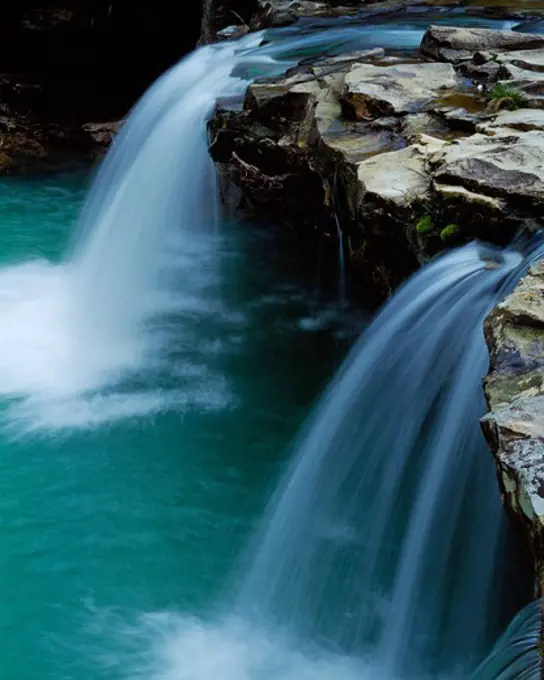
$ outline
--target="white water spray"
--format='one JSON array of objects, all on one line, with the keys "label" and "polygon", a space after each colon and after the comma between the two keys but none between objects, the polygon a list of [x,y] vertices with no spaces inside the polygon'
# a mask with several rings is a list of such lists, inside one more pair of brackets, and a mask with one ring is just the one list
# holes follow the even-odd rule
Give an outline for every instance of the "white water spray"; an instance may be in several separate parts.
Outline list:
[{"label": "white water spray", "polygon": [[[81,216],[69,257],[58,266],[42,260],[0,269],[0,396],[12,399],[7,421],[29,429],[88,426],[116,418],[185,405],[187,395],[143,390],[131,394],[126,381],[146,382],[146,375],[163,362],[168,340],[162,332],[164,319],[183,312],[193,302],[187,299],[187,290],[199,275],[191,258],[204,236],[213,241],[218,215],[215,169],[207,151],[206,120],[219,95],[241,94],[247,82],[231,75],[240,53],[256,46],[261,37],[254,35],[237,44],[208,47],[195,52],[163,76],[135,108],[100,169]],[[185,290],[180,284],[184,277],[191,279]]]}]

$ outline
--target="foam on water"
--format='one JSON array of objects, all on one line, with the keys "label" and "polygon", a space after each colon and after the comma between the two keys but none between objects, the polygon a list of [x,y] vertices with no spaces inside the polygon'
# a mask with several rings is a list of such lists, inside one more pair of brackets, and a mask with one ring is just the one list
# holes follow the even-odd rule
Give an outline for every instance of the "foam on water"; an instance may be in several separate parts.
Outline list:
[{"label": "foam on water", "polygon": [[[315,647],[304,649],[296,645],[292,639],[279,632],[256,628],[241,619],[231,618],[208,621],[174,612],[162,612],[142,615],[133,619],[115,612],[95,611],[86,628],[89,645],[84,653],[92,655],[98,669],[115,671],[115,676],[128,680],[241,680],[388,680],[382,676],[377,676],[364,661],[334,654]],[[109,652],[93,650],[92,640],[111,639],[116,647]]]},{"label": "foam on water", "polygon": [[[195,312],[214,314],[214,309],[203,310],[197,285],[209,285],[215,275],[212,241],[218,215],[215,171],[207,150],[206,119],[219,94],[240,92],[245,81],[230,75],[237,61],[237,51],[259,44],[258,35],[238,44],[198,50],[162,77],[137,105],[100,170],[78,223],[77,237],[67,259],[59,265],[40,260],[0,269],[0,396],[11,400],[6,417],[10,426],[30,430],[93,426],[122,417],[141,415],[166,408],[185,408],[187,404],[212,405],[224,401],[207,381],[187,390],[187,384],[179,385],[177,393],[157,388],[157,366],[164,370],[171,359],[174,318],[178,319],[176,333],[182,333],[182,317]],[[205,256],[198,250],[206,233]]]}]

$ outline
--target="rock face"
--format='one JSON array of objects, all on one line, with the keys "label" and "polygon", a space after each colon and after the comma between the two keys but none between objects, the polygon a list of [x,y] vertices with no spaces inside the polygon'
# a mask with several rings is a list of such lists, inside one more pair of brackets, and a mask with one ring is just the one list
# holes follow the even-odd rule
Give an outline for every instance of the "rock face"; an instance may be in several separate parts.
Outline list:
[{"label": "rock face", "polygon": [[503,502],[506,508],[522,528],[529,541],[541,583],[544,576],[544,260],[534,265],[512,294],[493,311],[486,321],[485,332],[491,359],[490,372],[485,382],[485,390],[490,412],[481,422],[497,462],[498,476]]},{"label": "rock face", "polygon": [[[542,111],[523,99],[524,107],[514,111],[490,110],[485,94],[462,81],[463,65],[384,56],[383,50],[373,50],[313,61],[291,71],[288,77],[249,86],[242,110],[219,109],[211,122],[211,154],[241,191],[247,205],[289,226],[309,243],[325,236],[334,246],[338,225],[344,233],[352,287],[372,291],[381,299],[389,295],[396,285],[441,249],[476,237],[506,245],[518,229],[544,223],[544,152]],[[508,55],[519,55],[521,46],[535,45],[534,53],[539,53],[543,38],[502,32],[442,27],[429,29],[422,44],[428,45],[432,36],[436,50],[479,48],[469,55],[469,63],[478,66],[494,63],[496,79],[507,62],[499,64],[496,55],[480,51],[481,45],[509,48]]]},{"label": "rock face", "polygon": [[18,0],[3,3],[0,25],[0,116],[8,121],[0,127],[2,151],[11,158],[10,167],[15,170],[23,164],[53,155],[87,156],[94,153],[95,141],[81,126],[89,121],[110,121],[123,117],[152,81],[196,45],[200,26],[200,3],[181,3],[177,0],[159,0],[141,5],[115,0]]}]

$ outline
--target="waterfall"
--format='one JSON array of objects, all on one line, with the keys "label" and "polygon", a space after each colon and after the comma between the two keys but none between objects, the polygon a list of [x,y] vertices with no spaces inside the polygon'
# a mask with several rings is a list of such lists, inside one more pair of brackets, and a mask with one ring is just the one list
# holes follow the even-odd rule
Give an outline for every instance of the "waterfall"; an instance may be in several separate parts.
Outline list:
[{"label": "waterfall", "polygon": [[481,665],[471,677],[471,680],[536,680],[542,677],[542,659],[540,651],[542,628],[544,622],[542,606],[542,599],[532,603],[523,609],[517,616],[497,643],[489,656]]},{"label": "waterfall", "polygon": [[[151,394],[147,386],[156,367],[164,363],[168,341],[161,332],[164,319],[183,310],[184,294],[177,283],[185,276],[195,277],[191,267],[191,252],[203,234],[213,235],[218,217],[218,192],[214,166],[208,154],[207,120],[219,97],[242,98],[248,83],[258,75],[278,75],[297,62],[298,52],[319,51],[326,44],[331,51],[361,41],[356,28],[299,36],[279,33],[271,43],[260,46],[265,35],[256,32],[239,40],[201,47],[168,71],[153,85],[131,113],[98,172],[76,226],[75,237],[64,260],[59,264],[38,260],[0,269],[0,396],[12,399],[7,422],[32,430],[94,425],[109,420],[185,404],[185,394]],[[138,393],[127,394],[138,383]]]},{"label": "waterfall", "polygon": [[[58,264],[40,260],[0,268],[0,396],[11,398],[7,424],[32,430],[94,425],[109,419],[139,414],[185,403],[185,394],[165,396],[148,390],[149,375],[165,362],[164,319],[182,312],[186,294],[177,283],[184,276],[196,277],[191,268],[191,254],[202,235],[213,236],[219,213],[215,169],[208,153],[207,119],[219,95],[242,96],[249,79],[232,74],[237,64],[262,41],[261,35],[254,34],[237,43],[209,46],[196,51],[162,76],[135,107],[97,174],[75,229],[75,237],[64,259]],[[278,69],[273,59],[246,56],[243,63]]]},{"label": "waterfall", "polygon": [[341,309],[345,309],[348,303],[347,292],[347,277],[345,261],[344,242],[344,235],[340,225],[340,222],[338,216],[335,211],[334,217],[337,230],[338,246],[338,265],[339,269],[338,280],[338,301]]},{"label": "waterfall", "polygon": [[497,561],[503,523],[492,460],[480,431],[478,418],[485,412],[481,384],[488,361],[482,330],[485,316],[533,259],[544,254],[542,245],[528,258],[513,250],[501,251],[475,243],[443,256],[417,274],[392,298],[357,344],[313,414],[297,444],[292,463],[273,498],[250,553],[251,563],[239,593],[239,610],[262,621],[276,621],[303,638],[317,639],[329,647],[376,660],[384,676],[422,677],[458,667],[467,672],[485,650],[496,614]]},{"label": "waterfall", "polygon": [[[263,642],[255,628],[231,626],[219,634],[203,634],[200,625],[191,624],[182,652],[193,660],[193,675],[145,673],[145,678],[308,678],[359,677],[359,660],[371,661],[378,670],[367,677],[434,677],[443,670],[465,672],[480,658],[493,630],[496,567],[503,525],[492,461],[479,430],[478,416],[484,412],[481,382],[488,364],[481,326],[487,313],[522,273],[531,258],[513,249],[502,251],[474,243],[441,257],[412,278],[389,302],[353,350],[304,429],[292,462],[272,501],[252,548],[235,609],[244,620],[289,630],[289,644]],[[170,257],[178,249],[190,261],[191,243],[203,232],[212,233],[217,214],[215,175],[207,153],[206,120],[218,96],[240,95],[256,73],[280,73],[300,53],[336,45],[367,46],[369,27],[299,37],[287,31],[257,50],[263,36],[255,33],[237,42],[203,47],[166,73],[135,108],[99,172],[82,213],[74,243],[62,263],[28,262],[0,270],[0,395],[14,400],[16,414],[22,409],[35,429],[97,422],[89,408],[113,396],[113,415],[149,412],[147,403],[129,401],[127,392],[161,362],[164,343],[157,338],[156,317],[175,314],[183,302],[170,284]],[[324,661],[315,654],[309,667],[293,640],[313,643],[333,654]],[[342,240],[339,232],[340,264],[344,268]],[[221,652],[212,671],[210,664],[219,646]],[[178,664],[173,645],[166,652]],[[176,268],[177,278],[191,269]],[[223,666],[234,657],[229,674]],[[383,34],[372,39],[384,45]]]}]

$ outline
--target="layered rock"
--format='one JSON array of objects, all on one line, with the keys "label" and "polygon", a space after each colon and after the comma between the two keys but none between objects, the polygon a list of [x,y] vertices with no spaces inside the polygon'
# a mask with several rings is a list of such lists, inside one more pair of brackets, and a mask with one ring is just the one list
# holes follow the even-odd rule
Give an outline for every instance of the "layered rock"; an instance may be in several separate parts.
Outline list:
[{"label": "layered rock", "polygon": [[495,53],[509,52],[513,53],[523,50],[532,50],[544,47],[544,37],[542,36],[514,32],[475,28],[467,28],[444,26],[430,26],[426,33],[421,44],[421,52],[426,56],[442,61],[455,62],[472,58],[474,53],[479,53],[483,51]]},{"label": "layered rock", "polygon": [[491,356],[490,372],[485,382],[485,390],[490,412],[481,422],[497,462],[498,476],[503,503],[528,538],[534,556],[537,573],[544,579],[544,262],[540,261],[534,265],[512,294],[493,311],[485,322],[485,333]]},{"label": "layered rock", "polygon": [[[347,237],[352,281],[382,298],[390,294],[397,284],[440,249],[476,237],[505,245],[520,227],[533,227],[544,221],[544,149],[541,110],[529,108],[494,112],[487,106],[486,95],[464,82],[459,65],[387,57],[375,50],[315,61],[291,72],[288,77],[249,86],[242,111],[220,109],[212,121],[212,155],[241,190],[248,205],[286,224],[305,237],[335,236],[339,224]],[[442,28],[428,30],[424,45],[432,34],[436,50],[481,46],[481,33]],[[538,53],[542,38],[487,30],[484,43],[510,48],[509,54],[518,54],[520,45],[533,45]],[[489,59],[482,52],[468,55],[472,63]]]}]

